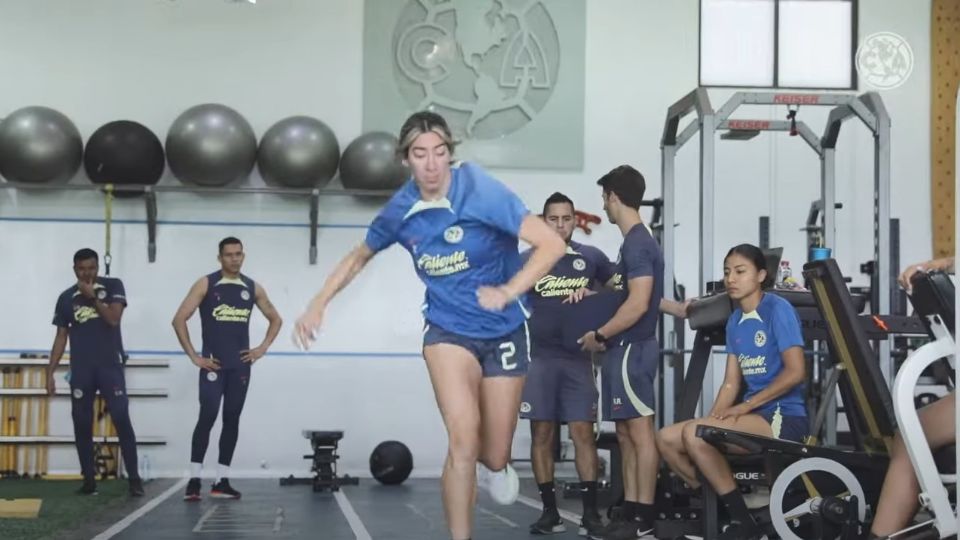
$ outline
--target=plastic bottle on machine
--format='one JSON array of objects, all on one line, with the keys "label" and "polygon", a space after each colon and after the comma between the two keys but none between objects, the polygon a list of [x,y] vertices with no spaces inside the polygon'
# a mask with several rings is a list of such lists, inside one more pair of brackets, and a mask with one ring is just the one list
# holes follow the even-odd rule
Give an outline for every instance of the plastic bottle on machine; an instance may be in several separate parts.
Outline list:
[{"label": "plastic bottle on machine", "polygon": [[782,289],[787,288],[791,288],[792,284],[792,271],[788,260],[782,260],[778,270],[776,287]]}]

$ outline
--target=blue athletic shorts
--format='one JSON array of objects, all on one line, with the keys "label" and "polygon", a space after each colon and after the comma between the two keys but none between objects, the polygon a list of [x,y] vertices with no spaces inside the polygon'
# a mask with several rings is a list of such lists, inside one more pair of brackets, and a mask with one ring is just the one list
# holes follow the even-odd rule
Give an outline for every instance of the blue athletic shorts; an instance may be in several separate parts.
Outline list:
[{"label": "blue athletic shorts", "polygon": [[762,411],[754,411],[754,413],[764,418],[771,426],[774,438],[790,441],[801,442],[809,433],[809,421],[807,416],[785,415],[781,415],[777,409]]},{"label": "blue athletic shorts", "polygon": [[543,355],[539,353],[532,358],[523,391],[521,407],[521,418],[539,421],[568,422],[596,420],[598,396],[593,365],[587,354],[576,357],[569,355]]},{"label": "blue athletic shorts", "polygon": [[472,338],[451,332],[427,322],[423,338],[423,347],[443,343],[457,345],[467,350],[474,355],[480,364],[484,377],[509,376],[522,376],[526,375],[530,361],[529,354],[529,335],[526,323],[522,324],[510,334],[498,338],[486,339]]},{"label": "blue athletic shorts", "polygon": [[601,364],[601,385],[603,420],[614,421],[655,415],[655,383],[659,361],[659,346],[656,338],[642,341],[626,343],[608,347]]}]

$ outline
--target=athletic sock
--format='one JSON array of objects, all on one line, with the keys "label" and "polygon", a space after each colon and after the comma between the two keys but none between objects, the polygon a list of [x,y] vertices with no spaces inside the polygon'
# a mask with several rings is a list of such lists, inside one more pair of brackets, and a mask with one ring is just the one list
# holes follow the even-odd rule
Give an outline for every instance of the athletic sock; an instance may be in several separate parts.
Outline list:
[{"label": "athletic sock", "polygon": [[538,484],[539,493],[545,510],[551,509],[556,510],[557,506],[554,485],[554,481],[547,482]]},{"label": "athletic sock", "polygon": [[655,518],[655,514],[654,505],[641,503],[636,503],[637,507],[636,512],[637,512],[636,516],[643,520],[647,525],[653,525]]},{"label": "athletic sock", "polygon": [[598,514],[597,507],[597,481],[589,481],[587,482],[581,482],[581,496],[583,508],[583,515],[588,515],[593,516]]}]

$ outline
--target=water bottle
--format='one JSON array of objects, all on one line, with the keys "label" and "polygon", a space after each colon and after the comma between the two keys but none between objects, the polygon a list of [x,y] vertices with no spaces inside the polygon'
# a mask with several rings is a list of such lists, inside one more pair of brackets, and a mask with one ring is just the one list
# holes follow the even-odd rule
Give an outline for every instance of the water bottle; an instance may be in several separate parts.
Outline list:
[{"label": "water bottle", "polygon": [[790,268],[789,261],[782,260],[778,269],[777,277],[776,288],[780,289],[789,288],[789,279],[793,276]]},{"label": "water bottle", "polygon": [[144,453],[141,463],[141,479],[145,482],[151,479],[151,473],[149,456]]},{"label": "water bottle", "polygon": [[792,273],[789,261],[785,260],[781,262],[781,267],[783,270],[783,281],[788,284],[792,277]]}]

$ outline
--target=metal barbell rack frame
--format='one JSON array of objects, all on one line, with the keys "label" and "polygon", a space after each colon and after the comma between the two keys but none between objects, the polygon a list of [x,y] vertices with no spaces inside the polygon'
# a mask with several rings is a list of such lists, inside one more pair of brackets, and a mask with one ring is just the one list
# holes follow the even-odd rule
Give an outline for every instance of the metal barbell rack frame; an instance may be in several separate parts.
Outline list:
[{"label": "metal barbell rack frame", "polygon": [[[879,292],[878,306],[871,306],[875,313],[890,313],[898,269],[891,267],[890,190],[890,139],[891,119],[879,94],[871,91],[860,95],[833,93],[735,92],[719,110],[713,109],[706,87],[697,87],[668,108],[661,141],[661,170],[663,214],[664,291],[672,291],[674,286],[676,245],[676,234],[673,226],[676,221],[675,163],[678,150],[699,132],[700,145],[699,166],[699,204],[700,208],[699,253],[700,257],[699,294],[704,294],[707,282],[715,281],[715,171],[716,132],[720,130],[741,131],[790,131],[794,126],[797,133],[818,156],[821,163],[821,195],[823,243],[835,253],[836,225],[835,152],[840,129],[846,119],[857,117],[871,132],[874,139],[874,255]],[[743,105],[832,106],[822,136],[817,138],[809,127],[798,119],[794,122],[760,119],[730,119],[731,115]],[[890,339],[878,341],[878,353],[884,378],[892,385],[894,370]],[[712,405],[714,384],[712,370],[707,370],[703,386],[711,390],[702,394],[701,406],[705,411]],[[664,370],[664,388],[672,394],[674,370]],[[673,419],[673,396],[667,395],[664,414],[667,419]],[[665,317],[664,336],[675,334],[675,320]],[[690,113],[696,113],[696,117],[680,131],[680,121]]]}]

